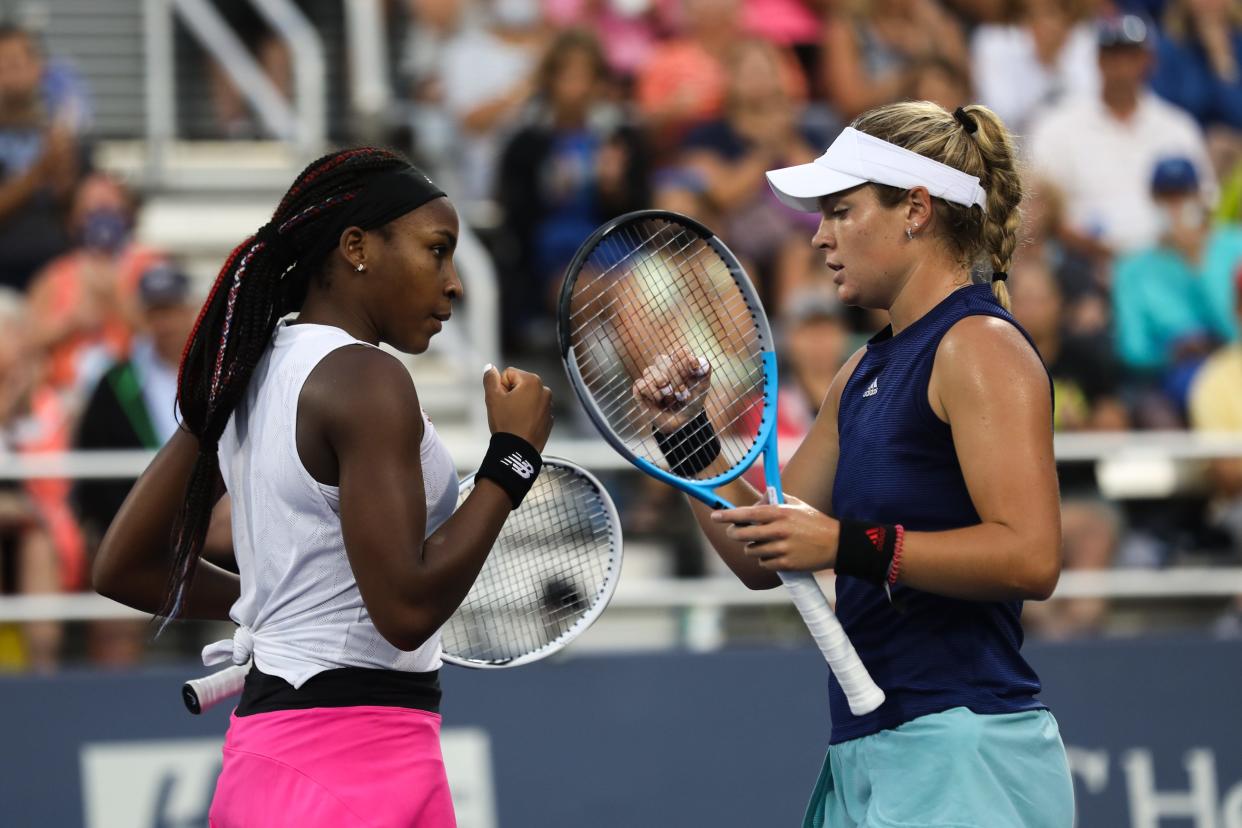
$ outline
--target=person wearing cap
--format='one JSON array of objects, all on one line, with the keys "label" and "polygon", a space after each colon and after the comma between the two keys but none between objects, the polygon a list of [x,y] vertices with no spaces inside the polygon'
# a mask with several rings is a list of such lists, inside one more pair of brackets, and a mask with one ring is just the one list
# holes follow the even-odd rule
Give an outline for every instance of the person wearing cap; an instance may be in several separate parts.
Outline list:
[{"label": "person wearing cap", "polygon": [[696,516],[709,541],[742,582],[755,589],[776,587],[779,571],[836,571],[837,616],[886,700],[877,710],[856,717],[835,677],[830,678],[831,745],[803,824],[809,828],[887,825],[1010,828],[1068,828],[1074,821],[1073,788],[1057,723],[1040,699],[1041,681],[1021,653],[1023,600],[1046,600],[1057,584],[1061,562],[1058,487],[1052,448],[1052,385],[1031,339],[1010,314],[1006,280],[1016,242],[1022,189],[1011,135],[994,112],[977,104],[949,112],[929,102],[904,102],[865,112],[814,162],[767,172],[770,186],[787,206],[821,215],[815,237],[842,303],[886,310],[892,323],[850,357],[831,383],[810,431],[782,472],[787,503],[771,506],[744,480],[722,486],[722,499],[755,505],[713,512],[696,505]]},{"label": "person wearing cap", "polygon": [[[158,449],[177,431],[178,421],[176,398],[177,371],[184,345],[194,325],[197,308],[192,302],[190,278],[174,265],[162,262],[149,267],[140,277],[137,288],[139,308],[139,331],[132,343],[129,357],[107,370],[92,391],[74,440],[78,449]],[[129,491],[131,481],[83,480],[76,485],[75,499],[80,519],[93,543],[98,542]]]},{"label": "person wearing cap", "polygon": [[[73,440],[77,450],[157,449],[176,432],[179,418],[176,400],[177,372],[182,350],[195,322],[196,312],[189,277],[172,263],[156,262],[142,273],[136,286],[138,310],[137,332],[132,341],[129,357],[111,366],[92,389]],[[90,557],[130,491],[133,481],[82,479],[75,483],[72,500]],[[105,621],[91,624],[87,631],[87,651],[93,663],[114,666],[130,665],[140,660],[147,635],[145,622]]]},{"label": "person wearing cap", "polygon": [[1112,292],[1116,341],[1121,358],[1138,384],[1159,386],[1178,411],[1184,408],[1188,383],[1199,363],[1218,343],[1236,339],[1238,334],[1233,314],[1233,275],[1242,259],[1242,231],[1233,225],[1212,225],[1195,166],[1185,157],[1160,158],[1149,175],[1161,233],[1155,246],[1119,258],[1115,269]]},{"label": "person wearing cap", "polygon": [[1146,82],[1152,66],[1150,27],[1134,14],[1101,19],[1097,25],[1098,58],[1101,81],[1099,97],[1069,99],[1035,119],[1027,146],[1032,167],[1063,191],[1069,214],[1063,232],[1080,246],[1098,256],[1135,251],[1154,243],[1159,235],[1159,214],[1147,188],[1151,171],[1157,158],[1174,155],[1187,158],[1195,167],[1209,202],[1215,195],[1214,176],[1201,130],[1191,117],[1146,89]]}]

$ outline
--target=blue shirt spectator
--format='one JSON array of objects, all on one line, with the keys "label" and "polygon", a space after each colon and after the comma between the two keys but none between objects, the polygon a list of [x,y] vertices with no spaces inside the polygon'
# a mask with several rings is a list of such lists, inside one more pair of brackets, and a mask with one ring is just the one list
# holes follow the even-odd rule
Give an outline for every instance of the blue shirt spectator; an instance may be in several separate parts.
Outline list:
[{"label": "blue shirt spectator", "polygon": [[1162,217],[1163,230],[1157,246],[1122,257],[1117,263],[1113,287],[1114,314],[1120,355],[1128,367],[1145,374],[1162,374],[1181,364],[1194,363],[1219,342],[1237,339],[1238,333],[1233,315],[1232,278],[1242,258],[1242,228],[1210,225],[1207,207],[1200,195],[1195,167],[1186,158],[1166,158],[1157,163],[1151,187]]},{"label": "blue shirt spectator", "polygon": [[1173,0],[1164,18],[1164,29],[1156,38],[1156,67],[1151,79],[1152,89],[1162,97],[1190,113],[1204,127],[1222,125],[1237,129],[1242,128],[1242,73],[1238,70],[1242,62],[1242,13],[1226,4],[1203,3],[1192,0]]}]

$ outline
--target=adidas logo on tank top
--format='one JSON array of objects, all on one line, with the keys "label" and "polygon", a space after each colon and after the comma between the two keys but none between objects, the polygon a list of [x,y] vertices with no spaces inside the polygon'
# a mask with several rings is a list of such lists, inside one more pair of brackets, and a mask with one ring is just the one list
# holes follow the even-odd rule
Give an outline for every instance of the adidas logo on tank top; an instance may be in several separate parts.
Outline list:
[{"label": "adidas logo on tank top", "polygon": [[862,397],[865,398],[873,396],[878,393],[878,378],[873,378],[873,379],[867,389],[863,392]]}]

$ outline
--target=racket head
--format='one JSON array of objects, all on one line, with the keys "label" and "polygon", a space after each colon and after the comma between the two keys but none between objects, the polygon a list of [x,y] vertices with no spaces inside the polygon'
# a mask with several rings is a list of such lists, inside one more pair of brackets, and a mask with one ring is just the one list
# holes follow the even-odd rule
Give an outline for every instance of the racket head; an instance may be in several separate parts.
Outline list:
[{"label": "racket head", "polygon": [[[770,444],[776,422],[777,372],[773,338],[764,308],[741,262],[709,228],[686,216],[665,209],[629,212],[604,224],[583,242],[566,271],[557,305],[558,345],[573,389],[599,432],[614,449],[644,471],[713,503],[710,490],[741,475]],[[631,397],[633,384],[661,354],[675,353],[682,348],[707,360],[713,371],[704,409],[720,441],[729,470],[690,479],[675,476],[653,438],[653,417]]]},{"label": "racket head", "polygon": [[[471,590],[441,631],[442,657],[447,663],[474,668],[506,668],[536,662],[561,650],[593,624],[609,603],[619,581],[623,547],[619,516],[612,500],[598,479],[578,465],[562,458],[545,457],[541,472],[519,508],[510,514]],[[468,496],[474,485],[473,474],[461,481],[458,505]]]}]

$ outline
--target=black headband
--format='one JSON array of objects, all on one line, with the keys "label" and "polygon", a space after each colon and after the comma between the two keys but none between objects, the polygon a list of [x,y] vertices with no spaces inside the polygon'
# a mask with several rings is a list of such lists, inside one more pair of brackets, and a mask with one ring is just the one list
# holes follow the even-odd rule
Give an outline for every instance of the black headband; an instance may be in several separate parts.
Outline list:
[{"label": "black headband", "polygon": [[401,169],[383,172],[368,179],[331,224],[312,242],[301,250],[295,250],[284,233],[280,233],[272,223],[263,226],[256,234],[256,238],[274,247],[280,257],[303,263],[316,263],[336,247],[344,230],[352,226],[365,230],[377,229],[435,199],[446,195],[420,169],[410,166]]},{"label": "black headband", "polygon": [[356,226],[364,230],[376,229],[434,199],[446,195],[420,170],[412,166],[379,174],[366,181],[358,195],[353,199],[342,214],[336,237],[348,227]]}]

